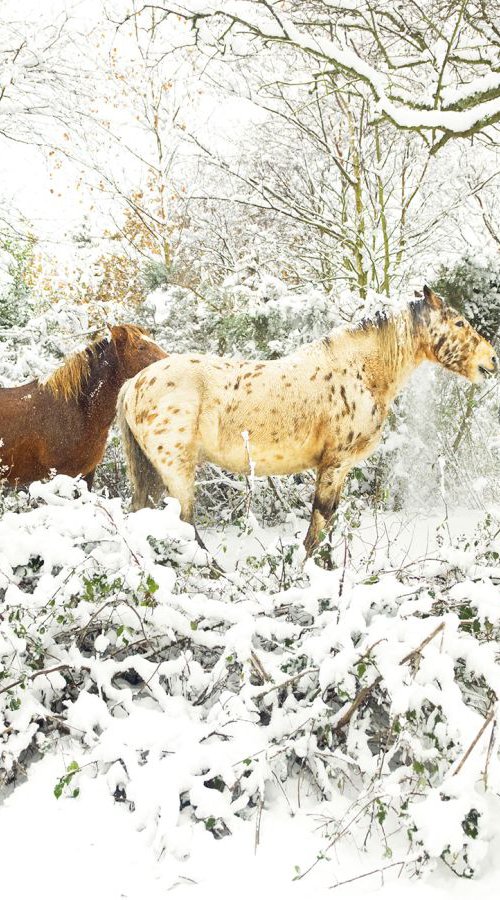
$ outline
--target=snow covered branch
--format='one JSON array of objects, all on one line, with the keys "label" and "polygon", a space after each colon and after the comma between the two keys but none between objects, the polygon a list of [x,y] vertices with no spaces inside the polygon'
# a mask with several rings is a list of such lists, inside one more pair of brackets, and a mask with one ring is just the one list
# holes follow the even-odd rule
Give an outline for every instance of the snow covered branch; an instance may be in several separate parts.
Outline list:
[{"label": "snow covered branch", "polygon": [[[404,14],[388,8],[387,4],[362,2],[354,7],[327,3],[267,2],[263,0],[230,0],[207,2],[201,0],[173,3],[167,1],[162,4],[145,4],[141,11],[154,10],[165,17],[178,16],[190,22],[197,42],[215,43],[220,46],[232,41],[233,51],[243,53],[242,39],[246,36],[259,39],[263,46],[273,44],[293,49],[309,67],[311,81],[333,71],[349,76],[372,97],[374,118],[390,120],[398,129],[420,132],[427,135],[434,154],[451,138],[473,136],[500,121],[500,69],[498,59],[498,41],[493,31],[485,32],[478,29],[478,14],[473,21],[465,15],[464,3],[450,17],[425,3]],[[470,50],[471,32],[475,41]]]}]

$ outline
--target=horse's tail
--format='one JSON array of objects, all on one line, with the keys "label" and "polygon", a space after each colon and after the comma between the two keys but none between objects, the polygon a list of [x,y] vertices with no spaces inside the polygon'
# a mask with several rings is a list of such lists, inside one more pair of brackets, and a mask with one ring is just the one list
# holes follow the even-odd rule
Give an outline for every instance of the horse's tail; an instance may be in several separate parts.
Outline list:
[{"label": "horse's tail", "polygon": [[130,382],[125,382],[119,393],[117,405],[117,412],[118,422],[122,435],[122,439],[127,465],[128,474],[133,487],[132,506],[133,510],[137,510],[156,502],[160,499],[165,490],[161,477],[144,452],[137,441],[128,423],[125,412],[125,399]]}]

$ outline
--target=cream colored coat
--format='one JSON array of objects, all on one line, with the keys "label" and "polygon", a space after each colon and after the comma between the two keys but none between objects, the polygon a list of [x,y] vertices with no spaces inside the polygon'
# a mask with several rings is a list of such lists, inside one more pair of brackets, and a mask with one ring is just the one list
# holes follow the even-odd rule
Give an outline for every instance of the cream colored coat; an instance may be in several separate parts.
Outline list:
[{"label": "cream colored coat", "polygon": [[122,425],[135,495],[135,506],[146,504],[154,480],[143,472],[149,460],[168,492],[180,500],[182,518],[192,522],[196,465],[206,460],[233,472],[280,476],[313,468],[317,470],[317,484],[306,548],[310,552],[318,541],[319,533],[329,527],[347,472],[376,447],[391,403],[412,370],[424,359],[431,359],[477,382],[485,371],[496,370],[495,350],[455,311],[443,306],[438,297],[426,289],[425,298],[398,316],[350,329],[338,329],[322,340],[304,346],[284,359],[263,362],[231,360],[193,354],[170,354],[124,385],[120,400]]}]

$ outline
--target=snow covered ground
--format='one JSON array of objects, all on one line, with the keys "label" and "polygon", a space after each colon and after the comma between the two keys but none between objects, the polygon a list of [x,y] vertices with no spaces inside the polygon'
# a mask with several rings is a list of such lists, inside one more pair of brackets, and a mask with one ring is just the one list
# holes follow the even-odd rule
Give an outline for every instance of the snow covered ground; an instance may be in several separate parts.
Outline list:
[{"label": "snow covered ground", "polygon": [[[402,704],[401,691],[436,690],[437,669],[448,720],[445,744],[457,743],[436,783],[447,792],[482,719],[456,696],[446,668],[450,655],[475,654],[473,666],[487,665],[493,688],[498,674],[489,647],[456,630],[452,613],[436,614],[426,590],[410,591],[412,577],[441,585],[452,570],[451,598],[468,592],[483,621],[499,599],[494,564],[486,571],[481,555],[495,552],[496,510],[490,512],[489,539],[474,545],[483,516],[479,512],[412,518],[393,515],[363,516],[351,538],[347,564],[342,540],[336,552],[340,568],[329,572],[307,563],[305,588],[295,576],[272,591],[258,590],[259,566],[254,580],[245,557],[261,557],[262,577],[270,579],[266,561],[306,526],[292,518],[283,529],[254,527],[252,535],[215,530],[204,537],[228,575],[208,581],[188,529],[178,521],[174,503],[162,511],[124,515],[120,501],[105,501],[75,490],[71,480],[59,477],[49,486],[33,487],[40,506],[5,514],[0,525],[0,586],[5,592],[0,635],[8,702],[4,708],[3,767],[15,775],[0,804],[3,891],[21,896],[154,900],[165,896],[221,898],[264,896],[310,898],[373,896],[391,900],[398,895],[443,900],[452,890],[459,900],[498,897],[500,875],[494,861],[500,849],[497,748],[489,749],[487,731],[472,751],[465,780],[457,779],[457,802],[466,804],[477,787],[488,754],[490,789],[476,794],[484,829],[468,854],[478,871],[473,881],[458,880],[434,852],[419,878],[412,875],[421,845],[409,850],[405,833],[387,806],[387,828],[373,831],[357,808],[358,794],[379,787],[361,727],[352,727],[346,744],[338,745],[338,772],[315,768],[316,785],[305,771],[314,756],[304,745],[308,715],[324,715],[312,676],[290,676],[304,691],[272,706],[264,728],[254,712],[262,695],[290,670],[283,657],[300,645],[312,673],[314,658],[319,662],[319,685],[350,685],[351,697],[366,681],[356,662],[359,684],[352,681],[352,648],[358,664],[366,642],[390,641],[376,666],[394,690],[392,702]],[[449,632],[449,645],[430,640],[418,670],[397,681],[390,642],[397,661],[435,629]],[[158,642],[165,631],[185,642],[184,655],[149,664],[147,649],[131,650],[145,628],[144,643]],[[432,825],[452,833],[456,825],[439,806],[439,791],[428,780],[426,816],[437,815],[422,828],[423,842],[437,847]],[[209,655],[220,642],[213,629],[224,635],[224,651],[203,671],[195,647]],[[281,617],[285,599],[291,606],[302,604],[299,621],[313,620],[298,634],[293,616]],[[338,654],[320,656],[337,621],[339,634]],[[304,771],[278,759],[285,744],[304,762]],[[404,794],[403,779],[388,767],[386,789]],[[321,599],[336,591],[338,609],[321,611]],[[236,775],[252,784],[245,792],[227,790]],[[264,674],[260,683],[247,661],[254,651]],[[161,535],[177,547],[166,560],[159,542]],[[49,716],[65,725],[62,735],[46,729]],[[270,631],[283,646],[278,656],[268,648]],[[34,741],[37,751],[24,762],[22,750]],[[223,687],[210,698],[216,668]],[[206,779],[220,775],[221,787],[209,790]],[[232,669],[230,650],[242,663],[237,677]],[[15,670],[23,682],[23,692],[12,687]],[[129,662],[141,679],[126,680]],[[352,629],[362,633],[350,650]],[[360,780],[352,774],[357,766],[366,767]],[[29,648],[38,639],[35,666]],[[130,651],[120,643],[128,628]],[[381,827],[386,815],[379,804],[377,815]],[[421,744],[422,760],[433,751]],[[130,590],[140,599],[132,609]],[[75,680],[64,681],[62,666]],[[451,722],[453,708],[461,722]]]},{"label": "snow covered ground", "polygon": [[[486,871],[473,882],[459,881],[441,865],[422,879],[408,879],[400,865],[385,869],[394,861],[382,860],[348,840],[339,852],[334,853],[303,880],[294,881],[295,865],[310,866],[323,843],[320,839],[323,810],[306,797],[298,809],[296,789],[280,799],[278,789],[269,800],[273,811],[264,810],[260,822],[260,843],[255,850],[255,823],[245,821],[231,837],[217,842],[200,826],[189,860],[181,862],[171,857],[157,858],[143,832],[137,831],[123,803],[110,804],[106,785],[98,779],[90,780],[78,800],[62,803],[54,798],[52,789],[67,761],[62,751],[51,755],[31,768],[28,782],[20,785],[0,809],[0,831],[2,838],[2,881],[4,894],[63,900],[70,894],[76,900],[88,900],[89,896],[109,900],[158,900],[169,895],[183,898],[198,897],[225,900],[236,897],[291,897],[299,900],[368,897],[380,900],[399,900],[402,894],[410,900],[447,900],[451,891],[456,900],[495,900],[499,895],[500,877],[493,861],[500,849],[499,839],[492,851],[492,861]],[[335,887],[351,877],[355,881]],[[359,875],[376,871],[361,879]]]}]

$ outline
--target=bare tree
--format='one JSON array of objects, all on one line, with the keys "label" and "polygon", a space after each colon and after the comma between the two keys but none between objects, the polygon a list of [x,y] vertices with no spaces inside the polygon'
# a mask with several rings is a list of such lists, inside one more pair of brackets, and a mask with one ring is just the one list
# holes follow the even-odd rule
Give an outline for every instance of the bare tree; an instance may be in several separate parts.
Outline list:
[{"label": "bare tree", "polygon": [[500,121],[500,28],[498,0],[424,0],[395,5],[384,0],[364,0],[348,5],[330,0],[226,0],[220,3],[189,0],[179,2],[164,1],[137,6],[131,16],[154,10],[157,23],[173,17],[184,17],[192,26],[193,41],[202,47],[221,51],[230,47],[234,53],[243,56],[250,52],[256,40],[267,47],[271,44],[296,52],[302,63],[309,67],[311,79],[341,74],[353,80],[373,102],[373,119],[387,120],[399,129],[418,132],[429,145],[432,153],[438,152],[450,139],[483,133]]}]

